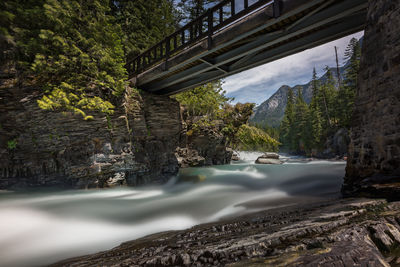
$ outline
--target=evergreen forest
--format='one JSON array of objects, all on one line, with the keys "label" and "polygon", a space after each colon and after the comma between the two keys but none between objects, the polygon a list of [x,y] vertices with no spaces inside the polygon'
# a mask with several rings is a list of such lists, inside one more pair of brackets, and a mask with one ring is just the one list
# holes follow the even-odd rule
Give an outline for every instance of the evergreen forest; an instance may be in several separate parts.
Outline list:
[{"label": "evergreen forest", "polygon": [[352,38],[345,51],[345,59],[348,63],[343,79],[339,79],[338,83],[334,81],[330,68],[326,67],[327,79],[323,84],[319,81],[314,67],[311,84],[312,86],[312,99],[309,105],[304,101],[301,90],[295,98],[293,90],[289,89],[284,117],[279,130],[280,140],[283,144],[283,148],[291,152],[301,154],[313,155],[318,151],[325,148],[325,144],[326,140],[337,132],[340,128],[349,129],[351,122],[357,86],[357,75],[359,68],[361,52],[359,40]]}]

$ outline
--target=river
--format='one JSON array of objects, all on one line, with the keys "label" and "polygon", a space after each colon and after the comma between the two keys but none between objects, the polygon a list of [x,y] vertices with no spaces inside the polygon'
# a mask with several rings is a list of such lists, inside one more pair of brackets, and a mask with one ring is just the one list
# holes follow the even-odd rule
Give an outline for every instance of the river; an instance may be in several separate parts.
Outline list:
[{"label": "river", "polygon": [[67,258],[109,249],[123,242],[161,231],[184,229],[197,224],[220,220],[225,217],[235,216],[266,209],[338,197],[344,173],[345,161],[326,161],[316,160],[310,161],[294,157],[282,157],[286,162],[281,165],[257,165],[253,162],[261,153],[251,152],[241,152],[242,160],[229,165],[182,169],[177,177],[173,178],[166,185],[136,188],[120,188],[100,190],[38,191],[13,192],[5,191],[0,192],[0,266],[38,266],[52,263]]}]

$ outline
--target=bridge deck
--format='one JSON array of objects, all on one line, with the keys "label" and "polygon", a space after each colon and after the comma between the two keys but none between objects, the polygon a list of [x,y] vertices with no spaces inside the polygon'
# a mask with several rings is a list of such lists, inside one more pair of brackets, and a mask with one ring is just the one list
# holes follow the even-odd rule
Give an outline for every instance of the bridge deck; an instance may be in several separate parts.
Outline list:
[{"label": "bridge deck", "polygon": [[[219,27],[203,32],[198,25],[202,25],[205,20],[209,22],[211,18],[215,21],[215,12],[220,13],[225,12],[226,4],[235,3],[229,7],[237,7],[238,3],[251,2],[244,0],[231,0],[222,2],[218,6],[201,17],[185,26],[180,30],[127,64],[129,73],[129,79],[134,85],[143,90],[159,94],[173,94],[202,84],[206,82],[225,77],[325,43],[364,29],[368,0],[309,0],[253,1],[254,5],[242,10],[240,14],[229,21],[229,14],[228,19]],[[188,39],[189,43],[182,45],[182,38]],[[235,10],[231,10],[231,14],[235,14]],[[207,25],[215,26],[215,22]],[[190,43],[190,36],[193,37]]]}]

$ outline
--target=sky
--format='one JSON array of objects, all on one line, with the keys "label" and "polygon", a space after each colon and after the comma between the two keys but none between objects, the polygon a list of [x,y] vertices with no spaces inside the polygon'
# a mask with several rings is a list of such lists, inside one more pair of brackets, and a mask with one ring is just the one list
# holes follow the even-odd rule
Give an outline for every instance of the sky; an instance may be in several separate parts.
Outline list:
[{"label": "sky", "polygon": [[344,52],[351,38],[355,38],[360,39],[363,35],[362,31],[357,33],[325,44],[281,59],[231,76],[224,79],[223,88],[227,93],[227,96],[236,98],[232,103],[243,102],[252,102],[258,105],[265,101],[283,85],[294,86],[300,84],[307,84],[311,79],[314,66],[319,77],[323,74],[323,70],[327,65],[331,67],[336,66],[336,62],[334,46],[338,46],[339,65],[343,64]]}]

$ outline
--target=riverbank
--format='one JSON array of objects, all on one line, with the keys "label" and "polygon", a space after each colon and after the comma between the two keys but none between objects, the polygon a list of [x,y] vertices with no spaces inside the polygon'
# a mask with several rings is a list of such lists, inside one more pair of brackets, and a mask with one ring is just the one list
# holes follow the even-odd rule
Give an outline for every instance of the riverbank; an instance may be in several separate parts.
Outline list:
[{"label": "riverbank", "polygon": [[52,266],[216,266],[329,266],[398,266],[400,262],[400,202],[387,203],[383,200],[355,199],[339,199],[326,202],[296,205],[264,211],[224,221],[196,226],[187,230],[163,232],[125,243],[113,249],[103,252],[58,262]]}]

